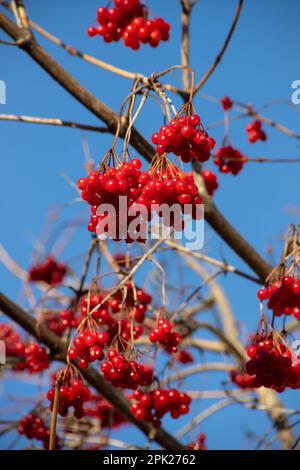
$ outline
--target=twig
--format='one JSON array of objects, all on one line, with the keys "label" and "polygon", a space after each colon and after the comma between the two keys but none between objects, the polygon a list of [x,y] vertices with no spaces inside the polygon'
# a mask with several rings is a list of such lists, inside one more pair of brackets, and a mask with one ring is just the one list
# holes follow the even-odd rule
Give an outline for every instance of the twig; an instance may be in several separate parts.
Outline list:
[{"label": "twig", "polygon": [[191,86],[190,79],[190,73],[188,69],[190,66],[190,17],[191,13],[194,3],[190,3],[190,0],[181,0],[181,6],[182,10],[181,17],[182,28],[181,49],[181,63],[183,67],[182,72],[183,89],[188,92]]},{"label": "twig", "polygon": [[170,376],[166,379],[160,382],[161,386],[168,385],[173,382],[177,381],[190,376],[205,372],[211,372],[215,371],[228,372],[236,367],[232,364],[228,364],[220,362],[221,363],[210,363],[198,364],[194,366],[181,370]]},{"label": "twig", "polygon": [[0,114],[0,120],[5,121],[11,121],[36,124],[50,125],[62,127],[67,127],[84,130],[105,133],[110,133],[110,130],[106,127],[88,125],[69,121],[63,120],[56,118],[45,118],[29,116],[22,115],[6,114]]}]

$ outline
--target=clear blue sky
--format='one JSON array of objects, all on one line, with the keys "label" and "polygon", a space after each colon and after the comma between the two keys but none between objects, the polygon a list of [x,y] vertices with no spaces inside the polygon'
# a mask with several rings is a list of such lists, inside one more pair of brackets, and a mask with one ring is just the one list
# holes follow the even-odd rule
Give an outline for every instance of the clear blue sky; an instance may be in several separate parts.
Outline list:
[{"label": "clear blue sky", "polygon": [[[50,207],[57,206],[73,199],[76,194],[60,174],[64,173],[75,182],[83,173],[82,131],[68,129],[1,122],[1,242],[22,267],[29,265],[32,248],[29,234],[39,235]],[[256,108],[275,99],[290,100],[292,80],[300,79],[298,56],[300,3],[295,0],[246,0],[240,20],[231,43],[217,70],[204,87],[203,92],[220,98],[227,94],[237,101],[253,103]],[[299,206],[299,165],[248,164],[238,177],[227,175],[220,177],[220,188],[215,197],[217,205],[238,229],[263,255],[270,245],[274,246],[277,258],[280,250],[279,240],[289,221],[299,222],[298,218],[289,212],[289,206]],[[178,0],[148,1],[151,9],[168,20],[172,24],[171,40],[156,49],[144,47],[138,53],[124,48],[121,43],[106,45],[99,39],[86,37],[86,28],[92,23],[99,1],[57,0],[46,1],[26,0],[30,17],[67,43],[77,48],[128,70],[150,75],[180,62],[180,10]],[[0,105],[0,112],[59,118],[98,125],[99,121],[64,91],[21,51],[13,47],[1,46],[0,79],[5,81],[7,86],[7,105]],[[223,43],[233,17],[237,1],[201,0],[194,10],[191,28],[191,60],[198,79],[205,73]],[[126,80],[69,56],[54,45],[39,37],[41,44],[83,84],[101,100],[117,111],[132,85]],[[251,448],[243,432],[251,429],[261,431],[270,424],[261,412],[249,414],[238,406],[221,412],[204,423],[200,429],[207,433],[209,448]],[[246,121],[242,120],[231,125],[230,136],[233,144],[250,157],[266,156],[272,158],[299,156],[299,142],[267,127],[268,143],[248,144],[244,128]],[[230,277],[222,281],[240,325],[255,328],[258,318],[258,306],[255,295],[256,286],[237,278]],[[218,258],[225,253],[227,261],[245,269],[243,264],[207,226],[205,250]],[[266,115],[300,133],[299,115],[285,105],[276,105],[265,111]],[[147,137],[162,124],[159,109],[152,103],[138,122],[139,129]],[[219,105],[204,101],[197,97],[194,103],[204,123],[210,123],[223,118]],[[98,162],[112,142],[112,137],[91,133],[86,134],[93,158]],[[83,227],[62,255],[67,262],[87,250],[89,238]],[[16,300],[20,292],[20,283],[0,265],[1,290]],[[84,206],[76,204],[63,212],[62,220],[85,216]],[[195,389],[217,387],[218,381],[212,376],[208,379],[194,380],[189,386]],[[285,394],[287,404],[296,407],[298,393]],[[210,131],[220,145],[222,136],[222,128]],[[15,381],[5,385],[5,396],[11,394]],[[180,72],[172,75],[173,84],[180,85]],[[36,393],[36,387],[25,386],[27,395]],[[197,403],[196,413],[209,403]],[[124,428],[119,434],[129,438],[128,430]]]}]

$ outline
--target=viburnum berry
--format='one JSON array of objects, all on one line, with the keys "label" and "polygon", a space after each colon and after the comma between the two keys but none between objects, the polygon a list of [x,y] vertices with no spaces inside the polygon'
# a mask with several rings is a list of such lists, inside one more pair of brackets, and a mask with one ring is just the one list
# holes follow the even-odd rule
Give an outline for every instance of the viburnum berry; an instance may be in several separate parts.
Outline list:
[{"label": "viburnum berry", "polygon": [[134,392],[131,398],[133,402],[131,409],[132,412],[138,420],[143,420],[151,423],[155,428],[159,428],[161,425],[161,419],[165,414],[169,413],[174,420],[189,412],[189,406],[191,402],[191,398],[186,393],[182,393],[175,389],[165,390],[167,389],[158,389],[147,393],[139,391]]},{"label": "viburnum berry", "polygon": [[50,364],[49,356],[45,348],[41,346],[36,343],[31,343],[26,346],[24,352],[26,360],[26,367],[31,374],[37,373],[42,371],[48,368]]},{"label": "viburnum berry", "polygon": [[150,332],[149,337],[150,341],[153,343],[157,342],[162,345],[167,352],[172,353],[177,353],[177,347],[181,340],[181,337],[179,333],[173,330],[173,325],[169,321],[161,319],[162,320],[158,320],[156,327]]},{"label": "viburnum berry", "polygon": [[212,172],[213,171],[207,170],[202,170],[201,173],[201,175],[204,181],[206,189],[208,193],[208,194],[212,196],[218,187],[219,187],[217,175]]},{"label": "viburnum berry", "polygon": [[202,451],[207,450],[206,441],[207,438],[205,434],[203,433],[201,433],[198,435],[197,442],[193,442],[189,444],[188,444],[187,448],[191,450],[198,450]]},{"label": "viburnum berry", "polygon": [[[25,436],[29,439],[36,439],[42,442],[44,449],[48,449],[49,445],[50,435],[50,429],[46,425],[43,419],[39,417],[36,413],[30,413],[22,418],[19,423],[17,430],[19,434]],[[60,448],[58,436],[55,436],[55,448],[58,449]]]},{"label": "viburnum berry", "polygon": [[236,176],[242,169],[244,165],[247,161],[247,157],[243,156],[240,152],[232,147],[233,146],[228,145],[220,148],[216,150],[214,159],[214,163],[218,166],[221,173],[231,173]]},{"label": "viburnum berry", "polygon": [[153,47],[157,47],[161,41],[166,41],[169,39],[170,25],[161,18],[149,19],[147,7],[138,0],[115,0],[115,6],[109,9],[100,7],[97,12],[97,16],[98,28],[94,27],[88,28],[87,33],[90,38],[98,35],[102,36],[105,42],[109,43],[115,41],[119,41],[122,37],[125,46],[137,51],[141,44],[148,44]]},{"label": "viburnum berry", "polygon": [[253,339],[253,344],[248,348],[248,352],[249,359],[245,366],[246,374],[233,374],[232,378],[235,383],[242,388],[247,388],[249,387],[258,388],[262,386],[276,390],[278,392],[282,392],[288,387],[294,389],[300,389],[300,364],[298,358],[295,360],[287,343],[280,337],[271,333],[264,332],[262,333],[257,333]]},{"label": "viburnum berry", "polygon": [[29,269],[28,274],[28,278],[29,282],[38,282],[42,281],[52,286],[55,286],[61,284],[67,272],[67,267],[66,265],[55,260],[52,256],[48,256],[44,262],[35,264]]},{"label": "viburnum berry", "polygon": [[[103,343],[103,335],[99,337],[97,333],[88,329],[84,329],[81,333],[74,338],[73,343],[73,347],[68,350],[68,356],[70,360],[74,360],[78,359],[78,366],[81,368],[86,368],[91,363],[97,360],[102,360],[104,357],[103,348],[105,343]],[[108,340],[108,334],[107,336],[107,342]]]},{"label": "viburnum berry", "polygon": [[[83,404],[90,399],[91,393],[89,388],[83,384],[82,379],[68,377],[68,378],[60,388],[58,413],[64,417],[68,415],[69,408],[74,407],[74,415],[78,420],[84,416]],[[47,394],[47,398],[50,402],[50,408],[52,412],[53,406],[55,394],[55,388],[50,388]]]},{"label": "viburnum berry", "polygon": [[127,360],[124,355],[120,354],[114,349],[110,349],[107,354],[109,360],[101,363],[100,369],[104,376],[104,378],[116,387],[121,388],[133,389],[134,390],[138,388],[138,386],[147,386],[151,384],[153,380],[153,370],[147,365]]},{"label": "viburnum berry", "polygon": [[181,363],[184,364],[185,364],[189,363],[194,362],[194,358],[192,354],[189,352],[185,350],[180,350],[176,355],[176,360]]},{"label": "viburnum berry", "polygon": [[275,316],[288,315],[293,315],[295,318],[300,319],[300,279],[296,273],[296,276],[282,276],[272,283],[265,287],[260,289],[257,294],[258,298],[262,301],[268,300],[267,305],[273,312]]},{"label": "viburnum berry", "polygon": [[230,377],[233,383],[237,385],[239,388],[244,389],[253,388],[254,381],[255,375],[250,375],[246,373],[240,373],[236,370],[232,370],[230,373]]},{"label": "viburnum berry", "polygon": [[182,162],[189,162],[192,160],[197,160],[201,162],[205,162],[209,159],[211,152],[215,145],[215,142],[213,138],[208,136],[204,130],[200,122],[200,117],[196,114],[192,114],[194,115],[182,116],[174,119],[167,125],[162,126],[160,131],[152,135],[152,142],[156,147],[156,151],[158,154],[173,153],[181,158]]},{"label": "viburnum berry", "polygon": [[232,108],[233,104],[232,100],[227,96],[224,96],[220,101],[224,111],[230,110]]},{"label": "viburnum berry", "polygon": [[255,143],[257,140],[266,141],[267,137],[266,133],[265,132],[262,128],[262,124],[260,120],[256,120],[246,126],[246,130],[248,137],[248,139],[250,143]]},{"label": "viburnum berry", "polygon": [[[109,168],[103,173],[96,171],[91,172],[87,178],[81,178],[78,182],[78,187],[81,191],[81,197],[91,205],[91,217],[88,226],[89,231],[108,236],[117,242],[124,239],[127,243],[138,242],[145,242],[147,237],[147,222],[151,219],[154,212],[158,212],[163,224],[173,227],[177,231],[182,231],[184,227],[183,217],[175,217],[174,213],[170,214],[160,210],[160,206],[164,204],[168,205],[179,204],[181,213],[190,214],[195,220],[203,215],[197,208],[202,201],[193,180],[177,167],[169,163],[164,167],[164,157],[162,157],[162,168],[156,170],[152,167],[146,172],[140,171],[140,163],[139,159],[134,159],[134,163],[124,161],[115,168]],[[112,205],[116,210],[116,214],[98,213],[98,206],[105,203]],[[133,218],[135,222],[136,235],[127,231]],[[136,217],[129,215],[129,209],[134,213],[141,213],[136,224]],[[126,196],[124,201],[120,201],[120,196]],[[126,183],[126,185],[120,189],[120,183]],[[126,219],[126,224],[119,223]],[[126,206],[128,211],[125,217]],[[125,202],[125,206],[120,205]]]}]

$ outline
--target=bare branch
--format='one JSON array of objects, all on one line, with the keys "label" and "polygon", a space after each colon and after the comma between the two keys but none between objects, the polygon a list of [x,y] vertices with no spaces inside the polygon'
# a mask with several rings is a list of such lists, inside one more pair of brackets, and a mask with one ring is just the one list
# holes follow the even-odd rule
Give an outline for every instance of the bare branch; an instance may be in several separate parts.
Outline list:
[{"label": "bare branch", "polygon": [[26,123],[37,124],[49,125],[63,127],[68,127],[72,128],[103,133],[110,133],[111,131],[106,127],[88,125],[69,121],[63,120],[56,118],[45,118],[29,116],[22,115],[6,114],[0,114],[0,120],[5,121],[10,121]]}]

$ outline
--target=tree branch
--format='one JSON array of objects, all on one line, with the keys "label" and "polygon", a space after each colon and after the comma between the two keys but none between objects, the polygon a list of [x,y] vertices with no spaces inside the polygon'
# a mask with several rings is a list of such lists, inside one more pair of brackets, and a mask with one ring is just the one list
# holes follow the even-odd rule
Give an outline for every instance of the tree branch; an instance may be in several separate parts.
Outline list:
[{"label": "tree branch", "polygon": [[63,127],[68,127],[72,128],[103,133],[110,133],[110,130],[106,127],[88,125],[69,121],[63,120],[56,118],[45,118],[29,116],[22,115],[6,114],[0,114],[0,121],[10,121],[26,123],[37,124],[49,125]]}]

